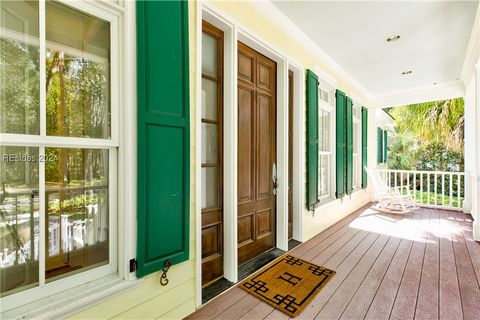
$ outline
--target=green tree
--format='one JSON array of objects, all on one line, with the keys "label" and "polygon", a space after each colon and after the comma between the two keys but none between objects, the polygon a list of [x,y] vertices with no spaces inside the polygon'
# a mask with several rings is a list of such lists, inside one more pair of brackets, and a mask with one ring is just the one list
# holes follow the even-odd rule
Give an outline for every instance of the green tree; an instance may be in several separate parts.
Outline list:
[{"label": "green tree", "polygon": [[416,160],[415,157],[417,149],[415,137],[411,132],[405,132],[401,134],[395,131],[391,136],[391,143],[389,147],[388,167],[391,169],[402,170],[410,170],[414,168]]},{"label": "green tree", "polygon": [[439,142],[443,144],[447,150],[463,153],[464,121],[464,102],[461,97],[456,99],[422,103],[392,108],[390,112],[395,119],[398,134],[412,133],[417,138],[421,141],[428,143],[435,142]]}]

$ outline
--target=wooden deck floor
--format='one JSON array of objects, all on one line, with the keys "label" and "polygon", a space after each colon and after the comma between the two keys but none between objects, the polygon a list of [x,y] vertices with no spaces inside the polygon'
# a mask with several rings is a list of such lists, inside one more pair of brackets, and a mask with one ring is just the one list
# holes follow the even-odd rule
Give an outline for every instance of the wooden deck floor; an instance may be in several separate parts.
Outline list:
[{"label": "wooden deck floor", "polygon": [[[290,254],[335,270],[337,274],[320,292],[297,319],[480,319],[480,244],[472,239],[471,219],[464,213],[423,208],[404,216],[382,214],[366,206],[359,210],[302,245],[295,248]],[[286,315],[235,286],[188,317],[189,319],[288,319]]]}]

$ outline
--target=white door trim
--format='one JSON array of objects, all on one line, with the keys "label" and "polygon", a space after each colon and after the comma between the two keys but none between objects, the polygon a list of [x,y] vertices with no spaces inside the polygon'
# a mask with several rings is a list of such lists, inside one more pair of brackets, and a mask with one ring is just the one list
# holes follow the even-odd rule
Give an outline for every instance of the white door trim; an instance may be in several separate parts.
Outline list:
[{"label": "white door trim", "polygon": [[293,117],[293,201],[293,239],[303,242],[302,217],[304,198],[304,191],[305,184],[303,183],[304,179],[305,165],[304,157],[305,135],[305,98],[304,94],[305,72],[303,67],[299,64],[290,59],[288,61],[288,68],[293,71],[294,78]]},{"label": "white door trim", "polygon": [[302,217],[304,161],[303,157],[304,141],[304,68],[270,45],[250,30],[207,3],[200,0],[197,4],[196,21],[197,32],[196,37],[196,167],[196,227],[196,303],[198,307],[202,304],[201,265],[201,162],[201,73],[202,49],[201,40],[202,20],[206,20],[224,32],[224,122],[230,125],[224,125],[224,203],[223,208],[224,234],[223,245],[224,267],[224,276],[228,281],[237,282],[238,278],[237,235],[237,149],[238,136],[237,67],[237,42],[240,41],[271,59],[277,63],[277,90],[276,94],[277,108],[277,172],[279,180],[279,186],[276,207],[276,246],[284,251],[288,250],[288,69],[294,71],[295,92],[294,103],[294,190],[293,205],[294,211],[293,224],[293,238],[302,241]]}]

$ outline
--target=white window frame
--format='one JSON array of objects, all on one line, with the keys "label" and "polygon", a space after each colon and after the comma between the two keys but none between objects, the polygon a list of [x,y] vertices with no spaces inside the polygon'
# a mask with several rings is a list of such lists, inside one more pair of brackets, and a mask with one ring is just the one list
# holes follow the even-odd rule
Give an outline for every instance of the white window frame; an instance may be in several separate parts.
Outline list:
[{"label": "white window frame", "polygon": [[[328,155],[329,157],[328,165],[329,165],[328,179],[329,181],[328,186],[328,190],[327,194],[318,196],[321,204],[329,201],[334,199],[335,187],[335,152],[334,148],[335,144],[335,89],[330,85],[323,80],[319,79],[319,84],[318,88],[319,92],[318,97],[318,103],[319,111],[322,110],[327,112],[330,114],[329,131],[329,151],[320,151],[320,147],[318,152],[319,162],[319,186],[320,184],[320,157],[324,155]],[[321,99],[320,90],[324,91],[328,93],[328,102]],[[320,121],[318,124],[319,136],[320,138]],[[319,188],[319,194],[320,192],[320,186]]]},{"label": "white window frame", "polygon": [[[29,146],[38,147],[40,154],[45,154],[45,147],[71,148],[109,149],[109,263],[105,265],[46,283],[45,278],[45,251],[39,253],[39,285],[35,287],[0,298],[2,317],[51,315],[52,317],[66,314],[127,288],[137,285],[139,281],[122,281],[136,278],[128,272],[128,259],[135,255],[136,241],[134,237],[136,225],[134,217],[135,200],[135,185],[131,183],[136,179],[135,142],[135,121],[136,117],[135,88],[136,79],[130,75],[135,74],[135,48],[128,48],[135,44],[134,3],[122,3],[122,5],[101,1],[96,2],[56,0],[60,3],[108,22],[110,26],[110,92],[111,131],[110,139],[94,139],[74,137],[55,137],[46,135],[46,104],[45,79],[46,49],[45,0],[39,0],[39,40],[40,78],[40,134],[36,135],[0,133],[1,144],[7,146]],[[45,230],[45,164],[39,161],[39,230]],[[40,233],[40,247],[45,248],[45,233]],[[125,68],[127,58],[132,65]],[[119,176],[118,172],[128,172]],[[50,308],[57,303],[58,308]],[[125,108],[126,103],[131,108]]]},{"label": "white window frame", "polygon": [[[361,173],[362,151],[362,134],[361,111],[361,107],[358,103],[354,102],[353,105],[353,111],[353,141],[354,145],[352,155],[353,153],[353,159],[354,171],[352,185],[353,190],[357,190],[361,188]],[[356,130],[354,129],[356,124]],[[354,152],[356,148],[357,152]]]}]

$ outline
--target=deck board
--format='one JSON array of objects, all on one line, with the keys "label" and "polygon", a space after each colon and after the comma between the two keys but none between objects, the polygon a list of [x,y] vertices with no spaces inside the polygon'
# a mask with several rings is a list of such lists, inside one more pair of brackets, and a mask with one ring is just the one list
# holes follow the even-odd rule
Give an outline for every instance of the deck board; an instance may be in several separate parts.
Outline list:
[{"label": "deck board", "polygon": [[355,319],[364,318],[373,299],[378,290],[383,279],[396,253],[400,246],[402,239],[391,237],[388,244],[382,252],[379,258],[375,262],[368,274],[363,281],[360,286],[356,291],[341,315],[340,319]]},{"label": "deck board", "polygon": [[427,320],[432,319],[438,319],[439,299],[438,295],[439,277],[439,239],[435,232],[439,227],[439,213],[435,210],[431,210],[430,224],[431,226],[428,233],[423,265],[421,275],[420,287],[418,293],[415,314],[415,319],[423,319]]},{"label": "deck board", "polygon": [[[397,294],[390,316],[390,319],[401,320],[413,319],[414,317],[416,304],[424,259],[424,256],[426,244],[426,232],[421,232],[413,245]],[[422,216],[421,221],[422,223],[430,218],[430,214],[429,210],[424,210]]]},{"label": "deck board", "polygon": [[461,227],[457,220],[459,213],[450,212],[449,217],[453,221],[453,225],[458,228],[458,232],[453,233],[453,242],[456,265],[463,313],[464,319],[480,319],[480,291],[475,274],[469,253],[466,246],[465,241]]},{"label": "deck board", "polygon": [[[307,242],[295,248],[292,254],[303,259],[336,270],[336,274],[296,319],[480,319],[480,309],[477,304],[480,299],[480,244],[472,239],[472,220],[465,213],[422,208],[404,216],[394,216],[377,212],[367,207],[363,207]],[[288,316],[237,287],[235,287],[211,301],[186,319],[240,319],[244,320],[263,319],[288,319]]]},{"label": "deck board", "polygon": [[439,219],[440,225],[440,264],[439,301],[439,319],[463,319],[463,315],[461,303],[460,291],[457,276],[457,272],[452,241],[452,223],[448,218],[448,212],[442,212]]}]

